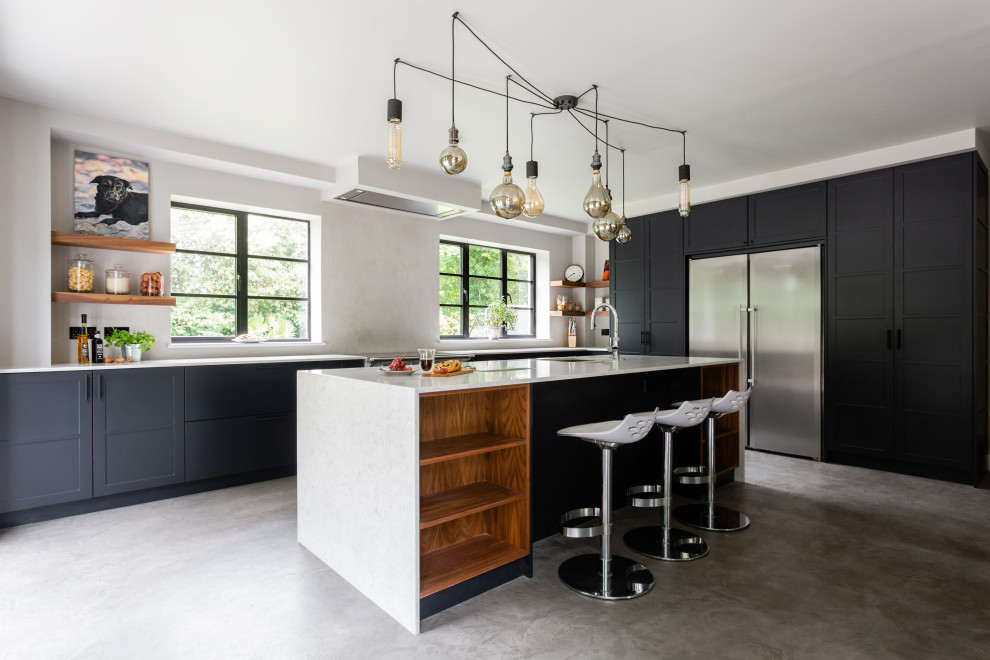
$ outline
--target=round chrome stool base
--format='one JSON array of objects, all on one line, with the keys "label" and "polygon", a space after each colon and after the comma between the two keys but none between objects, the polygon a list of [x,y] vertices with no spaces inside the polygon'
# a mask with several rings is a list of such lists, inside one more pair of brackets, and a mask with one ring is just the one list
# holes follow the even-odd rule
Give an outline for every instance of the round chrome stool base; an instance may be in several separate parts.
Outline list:
[{"label": "round chrome stool base", "polygon": [[741,531],[750,525],[750,519],[744,514],[728,508],[717,506],[710,506],[704,503],[696,503],[679,506],[673,510],[673,516],[680,523],[696,528],[710,531],[725,532]]},{"label": "round chrome stool base", "polygon": [[642,564],[621,556],[613,556],[611,560],[612,575],[608,581],[602,575],[602,559],[598,553],[575,556],[565,561],[558,568],[558,574],[564,585],[583,595],[604,600],[622,600],[636,598],[649,592],[654,587],[654,576]]},{"label": "round chrome stool base", "polygon": [[630,549],[645,556],[666,561],[688,561],[700,559],[709,553],[709,547],[706,541],[695,533],[671,527],[668,531],[668,542],[664,543],[664,529],[659,526],[647,526],[633,529],[626,533],[623,539],[626,546]]}]

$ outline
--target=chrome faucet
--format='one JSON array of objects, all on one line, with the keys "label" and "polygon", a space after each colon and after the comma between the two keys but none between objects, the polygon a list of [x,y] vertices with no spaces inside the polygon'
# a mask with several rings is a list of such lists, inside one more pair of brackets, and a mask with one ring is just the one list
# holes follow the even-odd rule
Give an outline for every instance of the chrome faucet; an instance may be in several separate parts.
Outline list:
[{"label": "chrome faucet", "polygon": [[607,310],[614,318],[610,334],[610,347],[611,355],[614,360],[619,360],[620,353],[619,344],[619,322],[617,310],[608,303],[602,303],[595,307],[591,314],[590,330],[595,330],[595,321],[597,312],[603,308]]}]

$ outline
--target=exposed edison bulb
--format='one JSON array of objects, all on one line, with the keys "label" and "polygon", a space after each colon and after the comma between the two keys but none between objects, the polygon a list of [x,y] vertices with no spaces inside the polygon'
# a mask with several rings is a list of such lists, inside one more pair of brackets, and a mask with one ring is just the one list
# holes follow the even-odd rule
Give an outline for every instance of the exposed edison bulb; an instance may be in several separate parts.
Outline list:
[{"label": "exposed edison bulb", "polygon": [[527,161],[527,187],[525,193],[525,200],[522,209],[522,213],[528,217],[537,217],[542,213],[545,207],[545,202],[542,195],[537,188],[536,181],[538,177],[538,165],[536,161]]},{"label": "exposed edison bulb", "polygon": [[632,233],[626,222],[624,216],[621,220],[621,226],[619,230],[615,239],[618,243],[622,244],[626,244],[630,241],[632,237]]},{"label": "exposed edison bulb", "polygon": [[603,217],[595,219],[592,226],[595,235],[602,241],[610,241],[616,238],[619,232],[621,224],[621,220],[618,215],[613,212],[609,211]]},{"label": "exposed edison bulb", "polygon": [[584,199],[583,206],[585,212],[592,218],[602,218],[608,214],[611,208],[611,200],[601,181],[600,171],[594,168],[592,176],[592,183]]},{"label": "exposed edison bulb", "polygon": [[454,175],[458,174],[464,171],[467,165],[467,154],[458,146],[459,138],[458,129],[453,126],[449,129],[449,145],[441,152],[439,160],[442,168],[447,174]]},{"label": "exposed edison bulb", "polygon": [[402,155],[402,102],[397,99],[390,99],[388,102],[387,117],[388,121],[388,134],[387,163],[389,168],[395,170],[399,169],[401,165]]},{"label": "exposed edison bulb", "polygon": [[490,197],[490,205],[494,214],[503,219],[514,219],[522,213],[526,197],[521,188],[514,184],[512,180],[511,171],[506,170],[503,174],[503,182],[494,189]]},{"label": "exposed edison bulb", "polygon": [[690,166],[686,164],[679,166],[679,215],[683,217],[689,216],[690,212]]}]

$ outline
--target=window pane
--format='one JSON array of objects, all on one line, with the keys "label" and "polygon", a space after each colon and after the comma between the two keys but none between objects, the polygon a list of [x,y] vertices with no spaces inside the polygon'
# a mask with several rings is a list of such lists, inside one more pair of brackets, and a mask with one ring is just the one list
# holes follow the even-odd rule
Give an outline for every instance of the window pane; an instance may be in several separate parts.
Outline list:
[{"label": "window pane", "polygon": [[445,273],[461,273],[461,250],[459,246],[441,243],[439,254],[440,272]]},{"label": "window pane", "polygon": [[308,338],[308,301],[248,300],[248,329],[250,333],[270,339],[303,339]]},{"label": "window pane", "polygon": [[507,335],[528,335],[532,334],[532,310],[526,309],[517,309],[518,318],[514,327],[508,330]]},{"label": "window pane", "polygon": [[469,274],[496,277],[502,277],[501,266],[501,260],[502,250],[494,248],[487,248],[476,246],[469,246]]},{"label": "window pane", "polygon": [[236,258],[177,252],[171,257],[171,292],[176,293],[219,294],[236,295]]},{"label": "window pane", "polygon": [[485,312],[485,307],[471,307],[469,310],[469,321],[471,329],[469,337],[486,337]]},{"label": "window pane", "polygon": [[497,280],[492,280],[469,278],[469,303],[479,305],[487,305],[500,299],[501,297],[501,281]]},{"label": "window pane", "polygon": [[523,282],[517,282],[509,281],[507,284],[507,291],[510,297],[509,302],[512,306],[532,307],[531,296],[531,284]]},{"label": "window pane", "polygon": [[440,307],[439,323],[440,335],[442,336],[461,335],[461,308],[457,307]]},{"label": "window pane", "polygon": [[309,227],[307,222],[263,216],[248,215],[248,254],[255,255],[300,259],[308,259],[308,231]]},{"label": "window pane", "polygon": [[513,279],[532,280],[531,264],[532,260],[529,255],[513,253],[507,253],[507,277]]},{"label": "window pane", "polygon": [[457,276],[441,275],[439,284],[440,304],[461,304],[461,284],[462,278]]},{"label": "window pane", "polygon": [[235,335],[235,300],[227,298],[195,298],[177,297],[176,305],[172,310],[171,323],[172,327],[171,334],[176,337],[193,336],[218,337]]},{"label": "window pane", "polygon": [[171,212],[171,239],[179,249],[229,253],[236,253],[236,217],[232,215],[172,207]]},{"label": "window pane", "polygon": [[308,297],[308,263],[248,258],[248,296]]}]

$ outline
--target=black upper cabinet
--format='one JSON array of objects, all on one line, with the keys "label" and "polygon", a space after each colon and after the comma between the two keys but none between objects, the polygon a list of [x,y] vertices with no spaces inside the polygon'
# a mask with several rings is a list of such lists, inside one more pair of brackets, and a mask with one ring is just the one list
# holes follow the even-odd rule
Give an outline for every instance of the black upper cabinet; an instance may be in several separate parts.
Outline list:
[{"label": "black upper cabinet", "polygon": [[826,234],[826,181],[813,183],[748,196],[748,245],[765,245],[783,242],[823,238]]},{"label": "black upper cabinet", "polygon": [[642,354],[646,353],[645,322],[645,287],[647,231],[646,216],[626,219],[633,237],[627,244],[620,244],[615,241],[610,241],[610,301],[619,314],[619,335],[621,352],[629,354]]},{"label": "black upper cabinet", "polygon": [[92,376],[90,371],[0,374],[0,513],[85,499],[92,496]]},{"label": "black upper cabinet", "polygon": [[713,250],[740,248],[748,245],[747,204],[746,196],[692,206],[690,215],[683,219],[684,252],[688,254]]},{"label": "black upper cabinet", "polygon": [[96,397],[93,413],[93,495],[106,495],[183,482],[184,475],[183,367],[169,368],[117,369],[94,372]]}]

